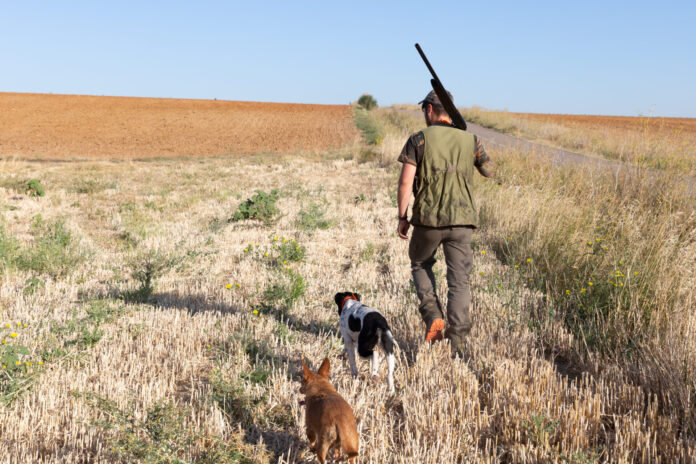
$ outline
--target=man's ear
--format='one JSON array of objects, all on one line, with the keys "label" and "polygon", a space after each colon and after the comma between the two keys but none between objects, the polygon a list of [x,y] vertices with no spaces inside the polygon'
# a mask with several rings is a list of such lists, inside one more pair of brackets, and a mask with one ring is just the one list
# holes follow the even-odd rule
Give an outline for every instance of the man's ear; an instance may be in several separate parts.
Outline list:
[{"label": "man's ear", "polygon": [[303,359],[302,361],[303,375],[305,381],[307,381],[310,377],[312,373],[305,363]]},{"label": "man's ear", "polygon": [[318,374],[328,379],[329,375],[330,366],[330,362],[329,358],[325,358],[320,367],[318,371]]}]

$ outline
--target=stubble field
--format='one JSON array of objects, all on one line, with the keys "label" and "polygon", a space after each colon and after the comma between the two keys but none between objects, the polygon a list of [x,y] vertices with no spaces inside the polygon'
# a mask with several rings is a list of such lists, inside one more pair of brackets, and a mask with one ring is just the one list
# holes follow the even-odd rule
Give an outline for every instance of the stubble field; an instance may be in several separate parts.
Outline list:
[{"label": "stubble field", "polygon": [[[385,108],[367,116],[381,132],[373,144],[306,156],[202,157],[175,160],[43,162],[6,159],[0,162],[2,200],[0,315],[3,361],[13,349],[19,365],[6,365],[0,385],[0,462],[87,462],[316,463],[307,446],[299,391],[300,359],[307,359],[315,369],[326,355],[332,360],[331,380],[355,410],[361,436],[361,463],[521,462],[692,462],[694,453],[694,258],[696,254],[693,202],[673,179],[629,173],[578,172],[569,167],[551,167],[533,153],[489,149],[500,183],[479,179],[476,184],[483,227],[474,234],[475,265],[472,280],[474,326],[465,361],[451,359],[446,345],[424,346],[416,296],[411,283],[406,244],[395,236],[395,191],[400,166],[394,162],[401,141],[421,123]],[[395,395],[388,394],[383,366],[380,379],[369,379],[367,362],[360,363],[360,379],[352,379],[345,359],[332,295],[341,290],[356,291],[387,316],[399,345]],[[30,179],[38,179],[45,194],[27,188]],[[440,256],[435,273],[443,283],[445,270]]]}]

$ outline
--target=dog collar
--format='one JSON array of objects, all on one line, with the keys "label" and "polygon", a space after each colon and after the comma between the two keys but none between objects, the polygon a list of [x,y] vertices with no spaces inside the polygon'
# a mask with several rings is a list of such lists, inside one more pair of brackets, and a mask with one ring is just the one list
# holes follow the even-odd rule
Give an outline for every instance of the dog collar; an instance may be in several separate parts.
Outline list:
[{"label": "dog collar", "polygon": [[354,294],[352,294],[350,295],[345,297],[342,302],[341,305],[341,309],[343,308],[347,300],[352,299],[357,301],[357,299]]}]

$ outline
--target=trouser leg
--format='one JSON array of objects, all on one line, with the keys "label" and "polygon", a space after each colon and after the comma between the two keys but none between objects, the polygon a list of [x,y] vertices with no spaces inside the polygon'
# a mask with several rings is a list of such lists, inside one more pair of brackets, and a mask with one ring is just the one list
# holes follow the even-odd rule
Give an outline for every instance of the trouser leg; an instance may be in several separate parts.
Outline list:
[{"label": "trouser leg", "polygon": [[440,302],[437,297],[435,279],[432,268],[436,261],[434,255],[440,243],[441,231],[437,229],[415,226],[412,235],[409,246],[409,255],[411,262],[412,275],[416,289],[417,294],[420,301],[419,311],[425,323],[428,324],[435,318],[444,318]]},{"label": "trouser leg", "polygon": [[459,349],[463,343],[466,336],[470,331],[472,326],[470,315],[470,275],[473,265],[473,254],[471,246],[472,229],[467,227],[451,228],[443,240],[443,249],[447,266],[448,298],[447,310],[448,326],[445,336],[450,339],[453,349]]}]

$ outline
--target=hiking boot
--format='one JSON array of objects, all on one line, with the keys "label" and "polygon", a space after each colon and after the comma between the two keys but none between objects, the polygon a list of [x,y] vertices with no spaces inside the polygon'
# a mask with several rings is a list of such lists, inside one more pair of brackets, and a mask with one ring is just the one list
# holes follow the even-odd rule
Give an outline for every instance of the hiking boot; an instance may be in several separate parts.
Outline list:
[{"label": "hiking boot", "polygon": [[426,328],[426,332],[425,341],[429,343],[442,340],[443,338],[443,332],[445,327],[445,323],[443,319],[439,318],[434,318]]}]

